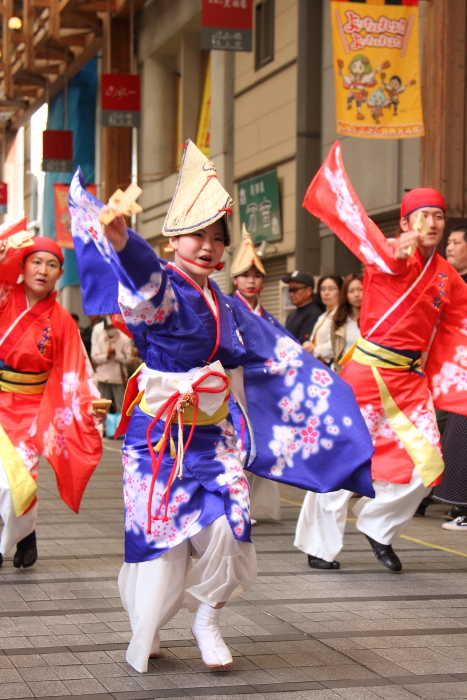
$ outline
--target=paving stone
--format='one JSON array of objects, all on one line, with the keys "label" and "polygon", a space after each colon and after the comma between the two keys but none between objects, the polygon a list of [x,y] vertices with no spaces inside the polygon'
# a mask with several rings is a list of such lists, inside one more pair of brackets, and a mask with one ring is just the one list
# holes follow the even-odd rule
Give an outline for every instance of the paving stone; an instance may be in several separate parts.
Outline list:
[{"label": "paving stone", "polygon": [[[123,544],[121,536],[122,511],[119,456],[111,442],[86,492],[79,517],[69,513],[57,496],[52,470],[40,462],[39,561],[31,572],[17,572],[7,557],[0,574],[0,700],[12,698],[76,696],[90,700],[150,700],[161,697],[260,700],[412,700],[423,697],[429,700],[467,698],[467,596],[465,589],[467,567],[462,557],[405,540],[396,543],[405,566],[401,576],[394,576],[379,566],[354,523],[348,523],[340,571],[310,571],[304,555],[291,547],[298,508],[284,502],[283,522],[260,522],[253,532],[261,574],[255,587],[243,597],[232,601],[222,613],[222,629],[235,661],[230,670],[207,669],[190,634],[193,616],[184,606],[162,631],[163,648],[161,658],[150,662],[147,674],[139,674],[125,661],[126,645],[131,633],[127,616],[121,606],[116,581],[122,560]],[[406,534],[420,540],[467,553],[467,544],[439,528],[443,506],[433,506],[426,518],[412,521]],[[280,486],[285,499],[298,502],[304,495],[296,490]]]},{"label": "paving stone", "polygon": [[0,686],[0,700],[6,700],[16,698],[23,698],[34,697],[34,694],[30,688],[23,682],[17,683],[2,683]]}]

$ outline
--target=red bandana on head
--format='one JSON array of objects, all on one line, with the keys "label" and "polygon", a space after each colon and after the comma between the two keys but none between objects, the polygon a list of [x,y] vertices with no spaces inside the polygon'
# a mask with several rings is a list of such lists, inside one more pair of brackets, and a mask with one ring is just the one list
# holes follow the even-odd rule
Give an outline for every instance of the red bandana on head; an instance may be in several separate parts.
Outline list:
[{"label": "red bandana on head", "polygon": [[441,209],[445,212],[446,208],[445,202],[443,197],[437,190],[430,188],[415,188],[407,193],[404,197],[401,204],[401,217],[404,218],[408,216],[415,211],[424,207],[437,207]]},{"label": "red bandana on head", "polygon": [[58,259],[62,267],[64,263],[64,258],[62,250],[58,245],[55,240],[47,237],[33,237],[34,244],[24,249],[23,261],[31,254],[39,252],[47,252],[55,255]]}]

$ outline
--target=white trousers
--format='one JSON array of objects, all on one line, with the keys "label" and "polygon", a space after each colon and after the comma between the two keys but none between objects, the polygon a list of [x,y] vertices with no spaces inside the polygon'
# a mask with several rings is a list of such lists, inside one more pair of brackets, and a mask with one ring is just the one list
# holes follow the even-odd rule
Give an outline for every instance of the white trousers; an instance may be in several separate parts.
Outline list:
[{"label": "white trousers", "polygon": [[[401,535],[409,523],[422,499],[429,494],[431,489],[424,486],[416,468],[409,484],[395,484],[379,481],[372,482],[377,496],[373,499],[362,496],[353,507],[353,512],[357,518],[356,528],[381,544],[389,545]],[[344,490],[320,494],[308,492],[303,503],[297,525],[294,546],[312,556],[318,557],[330,562],[334,561],[342,549],[349,501],[352,496],[351,492]]]},{"label": "white trousers", "polygon": [[[155,559],[140,563],[125,563],[120,571],[118,583],[123,606],[128,613],[133,635],[126,654],[126,660],[137,671],[146,672],[153,643],[159,632],[179,610],[186,593],[189,611],[194,612],[201,601],[212,606],[243,594],[251,588],[256,578],[256,557],[253,544],[236,540],[225,515],[216,520],[196,535],[174,547]],[[195,562],[191,566],[191,553]]]},{"label": "white trousers", "polygon": [[20,541],[33,532],[36,523],[37,515],[37,503],[23,515],[19,517],[15,515],[12,498],[7,476],[1,458],[0,459],[0,517],[4,525],[0,540],[0,553],[7,554],[10,549]]},{"label": "white trousers", "polygon": [[245,474],[248,480],[250,488],[250,514],[252,518],[257,519],[265,517],[277,520],[281,520],[281,508],[279,486],[277,482],[264,478],[258,476],[246,470]]}]

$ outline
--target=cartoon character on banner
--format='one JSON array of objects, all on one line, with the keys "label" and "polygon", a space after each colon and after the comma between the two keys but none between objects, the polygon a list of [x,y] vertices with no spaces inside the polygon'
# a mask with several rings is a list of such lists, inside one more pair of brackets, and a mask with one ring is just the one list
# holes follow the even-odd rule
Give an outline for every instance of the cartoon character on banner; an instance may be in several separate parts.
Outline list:
[{"label": "cartoon character on banner", "polygon": [[367,101],[368,93],[368,89],[374,87],[377,83],[376,78],[376,74],[382,70],[390,67],[390,62],[386,61],[375,69],[372,68],[370,61],[367,57],[362,54],[358,54],[352,58],[348,68],[351,75],[343,75],[344,63],[340,58],[338,61],[339,74],[343,80],[343,87],[349,90],[349,94],[347,100],[347,109],[351,110],[353,100],[355,100],[357,108],[357,113],[356,117],[359,121],[365,119],[365,115],[362,112],[362,104]]},{"label": "cartoon character on banner", "polygon": [[411,80],[403,86],[402,79],[397,75],[392,76],[389,80],[389,83],[385,83],[386,75],[383,71],[380,76],[384,87],[388,95],[388,106],[393,105],[394,116],[398,116],[399,99],[399,95],[407,89],[408,87],[416,84],[416,80]]},{"label": "cartoon character on banner", "polygon": [[371,115],[375,121],[376,124],[380,124],[380,118],[383,117],[383,108],[384,108],[391,104],[389,99],[387,99],[383,87],[378,87],[370,96],[366,101],[368,106],[371,111]]}]

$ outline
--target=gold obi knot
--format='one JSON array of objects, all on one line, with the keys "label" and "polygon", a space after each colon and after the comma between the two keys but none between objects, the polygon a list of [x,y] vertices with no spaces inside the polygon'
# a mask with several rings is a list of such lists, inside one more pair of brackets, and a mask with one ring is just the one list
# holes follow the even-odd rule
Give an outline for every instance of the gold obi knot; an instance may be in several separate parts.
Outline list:
[{"label": "gold obi knot", "polygon": [[4,392],[27,395],[41,394],[44,392],[46,384],[51,372],[49,371],[39,373],[31,372],[21,372],[7,366],[0,361],[0,391]]}]

